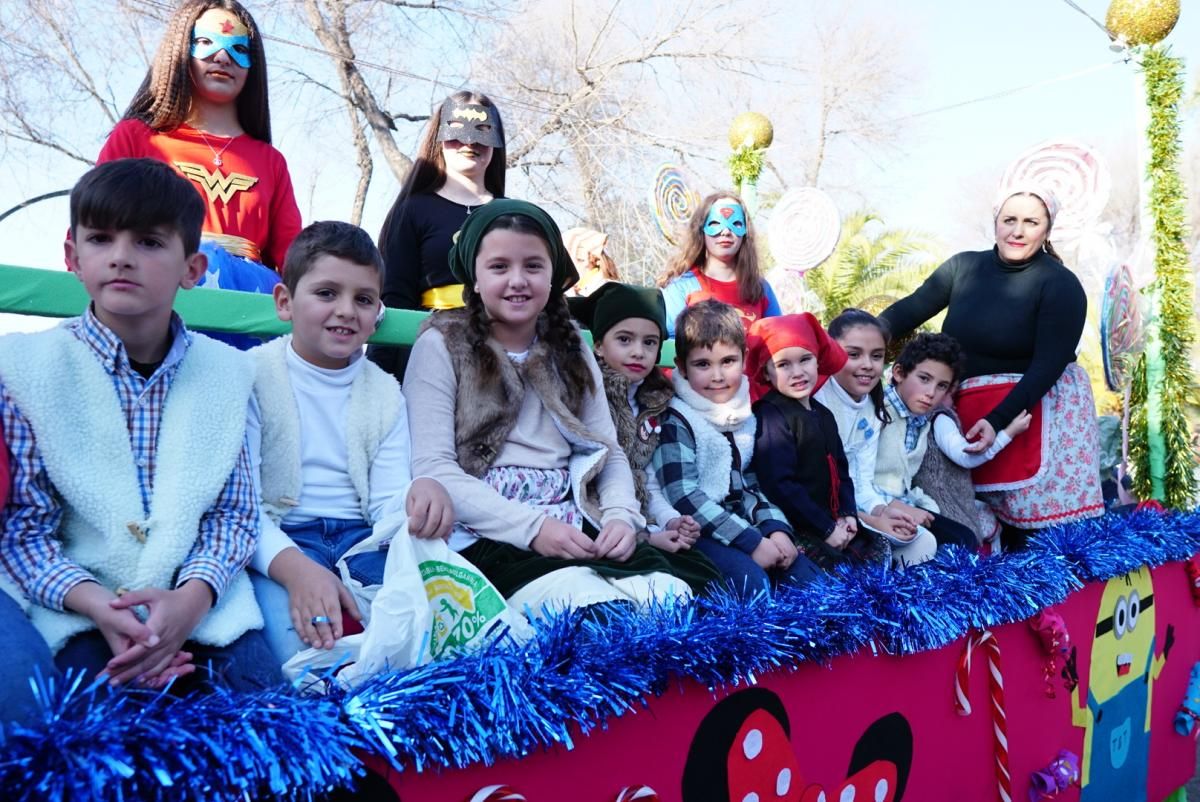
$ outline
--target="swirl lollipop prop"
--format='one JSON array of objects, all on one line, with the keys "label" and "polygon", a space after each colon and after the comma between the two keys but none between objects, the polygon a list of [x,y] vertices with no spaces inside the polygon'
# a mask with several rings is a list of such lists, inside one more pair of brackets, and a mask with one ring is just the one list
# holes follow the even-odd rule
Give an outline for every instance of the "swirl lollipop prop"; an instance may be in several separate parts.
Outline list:
[{"label": "swirl lollipop prop", "polygon": [[1111,176],[1105,162],[1097,151],[1085,144],[1069,140],[1045,142],[1023,153],[1006,169],[1000,185],[1005,188],[1033,184],[1047,188],[1055,194],[1061,206],[1050,237],[1056,242],[1076,240],[1098,220],[1108,201],[1111,190]]},{"label": "swirl lollipop prop", "polygon": [[840,235],[841,220],[837,207],[826,193],[811,187],[787,191],[775,207],[768,226],[769,246],[777,266],[800,274],[821,264],[833,253]]},{"label": "swirl lollipop prop", "polygon": [[678,231],[687,224],[692,214],[700,203],[700,196],[689,184],[680,167],[667,163],[657,169],[650,193],[650,206],[654,213],[656,222],[663,236],[673,245],[677,244]]},{"label": "swirl lollipop prop", "polygon": [[1121,392],[1128,384],[1130,370],[1143,344],[1143,329],[1138,293],[1134,285],[1131,269],[1128,265],[1119,265],[1110,272],[1106,280],[1101,313],[1101,343],[1106,383],[1111,391]]},{"label": "swirl lollipop prop", "polygon": [[1106,279],[1105,292],[1102,304],[1100,341],[1106,384],[1113,392],[1122,392],[1122,459],[1118,479],[1122,481],[1127,471],[1129,448],[1129,426],[1131,386],[1130,372],[1144,344],[1144,329],[1137,290],[1129,266],[1122,264],[1113,268]]}]

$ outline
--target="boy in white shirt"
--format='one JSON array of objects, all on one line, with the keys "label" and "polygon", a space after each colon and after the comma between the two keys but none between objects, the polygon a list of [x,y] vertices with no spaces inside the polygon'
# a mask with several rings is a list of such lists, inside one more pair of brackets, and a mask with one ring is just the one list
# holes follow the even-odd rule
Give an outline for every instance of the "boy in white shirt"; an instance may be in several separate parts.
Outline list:
[{"label": "boy in white shirt", "polygon": [[[453,522],[453,508],[443,487],[431,478],[411,478],[409,428],[403,396],[396,380],[363,357],[363,347],[382,317],[381,291],[382,259],[368,234],[354,225],[330,221],[311,224],[298,235],[284,259],[284,282],[274,292],[278,317],[292,323],[292,333],[253,350],[258,372],[247,432],[263,506],[261,542],[253,560],[255,591],[264,612],[266,636],[281,664],[305,646],[329,649],[343,633],[343,612],[356,620],[362,617],[352,594],[335,572],[346,552],[366,538],[396,496],[405,493],[410,535],[418,537],[445,537]],[[345,560],[350,577],[365,587],[382,583],[386,549],[353,554]]]}]

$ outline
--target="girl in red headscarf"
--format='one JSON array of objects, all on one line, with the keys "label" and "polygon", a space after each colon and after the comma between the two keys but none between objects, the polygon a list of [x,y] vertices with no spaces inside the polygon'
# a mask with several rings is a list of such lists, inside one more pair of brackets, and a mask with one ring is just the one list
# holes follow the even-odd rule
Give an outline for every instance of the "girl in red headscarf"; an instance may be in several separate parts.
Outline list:
[{"label": "girl in red headscarf", "polygon": [[804,554],[825,568],[846,560],[874,562],[888,560],[888,548],[880,535],[858,524],[854,489],[835,419],[830,411],[812,397],[820,385],[846,363],[846,354],[810,313],[760,319],[749,328],[747,369],[754,393],[760,397],[753,407],[757,420],[754,465],[764,492],[785,514],[800,539]]}]

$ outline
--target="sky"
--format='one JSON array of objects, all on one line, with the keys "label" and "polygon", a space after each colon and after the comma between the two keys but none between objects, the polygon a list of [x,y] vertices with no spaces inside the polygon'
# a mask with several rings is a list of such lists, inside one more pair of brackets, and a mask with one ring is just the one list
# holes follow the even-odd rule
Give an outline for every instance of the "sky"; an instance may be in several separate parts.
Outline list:
[{"label": "sky", "polygon": [[[1004,166],[1027,148],[1050,139],[1074,139],[1095,147],[1111,164],[1128,163],[1137,149],[1137,90],[1133,66],[1121,63],[1102,32],[1063,0],[1008,0],[999,4],[950,0],[906,0],[901,4],[871,0],[842,0],[893,20],[915,74],[895,112],[901,120],[899,140],[885,152],[843,162],[836,177],[854,191],[834,196],[844,213],[864,204],[876,210],[890,226],[911,228],[933,234],[944,242],[948,251],[986,247],[986,211]],[[58,269],[61,265],[61,241],[67,218],[66,200],[47,201],[0,221],[0,263]],[[338,192],[310,193],[316,175],[338,168],[289,150],[299,138],[288,133],[286,104],[273,103],[277,146],[288,157],[302,212],[308,220],[345,216],[353,183],[353,164],[348,164]],[[68,187],[81,168],[49,158],[11,172],[0,184],[0,211],[43,191]],[[1167,41],[1187,63],[1186,85],[1189,96],[1197,86],[1195,66],[1200,60],[1200,4],[1186,0],[1179,24]],[[369,231],[377,231],[398,186],[380,159],[362,225]],[[1081,8],[1102,21],[1108,2],[1077,0]],[[1200,114],[1191,109],[1184,137],[1197,138]],[[270,34],[273,21],[260,19],[260,24]],[[10,320],[0,322],[0,330],[16,325]],[[744,0],[741,4],[750,12],[755,4]],[[1032,85],[998,98],[991,96]],[[97,131],[97,149],[105,134]]]}]

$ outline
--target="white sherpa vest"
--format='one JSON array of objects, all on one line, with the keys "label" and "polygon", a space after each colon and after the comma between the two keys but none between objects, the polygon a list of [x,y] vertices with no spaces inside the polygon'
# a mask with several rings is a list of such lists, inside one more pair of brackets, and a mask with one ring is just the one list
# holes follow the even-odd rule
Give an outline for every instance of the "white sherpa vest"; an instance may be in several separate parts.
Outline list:
[{"label": "white sherpa vest", "polygon": [[902,417],[890,400],[885,399],[886,407],[891,417],[891,422],[882,427],[879,439],[875,478],[875,485],[891,497],[905,497],[913,487],[914,478],[921,465],[928,447],[928,440],[932,424],[926,425],[919,434],[917,445],[913,452],[906,451],[905,439],[908,421]]},{"label": "white sherpa vest", "polygon": [[[711,499],[719,503],[730,493],[733,464],[733,453],[726,435],[718,429],[700,412],[677,396],[671,400],[669,407],[687,420],[695,439],[696,449],[696,464],[700,477],[701,490]],[[741,471],[746,470],[752,458],[755,439],[756,419],[751,415],[731,434],[739,452]]]},{"label": "white sherpa vest", "polygon": [[[6,387],[34,431],[47,474],[64,502],[61,530],[65,554],[88,571],[107,589],[172,588],[178,571],[197,539],[199,522],[225,486],[243,446],[246,410],[252,385],[251,365],[237,350],[196,334],[172,381],[162,414],[155,457],[156,466],[148,518],[144,516],[127,423],[111,378],[92,350],[64,327],[41,333],[0,337],[0,371]],[[263,621],[246,572],[239,571],[190,638],[215,647],[228,645],[248,630],[262,627]],[[94,622],[84,616],[33,605],[28,614],[54,653],[72,636],[94,628]]]},{"label": "white sherpa vest", "polygon": [[[291,340],[291,336],[278,338],[254,349],[251,353],[255,359],[256,375],[254,390],[261,412],[262,441],[261,493],[264,508],[277,523],[298,503],[302,488],[302,475],[299,414],[288,371],[287,350]],[[371,465],[382,442],[396,425],[403,400],[399,386],[394,378],[371,362],[366,362],[352,383],[346,421],[348,468],[351,481],[359,497],[363,520],[373,524],[369,510],[369,477]]]}]

